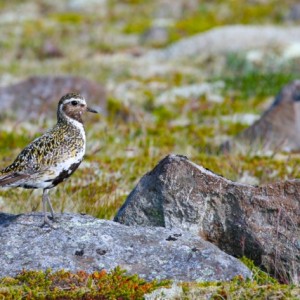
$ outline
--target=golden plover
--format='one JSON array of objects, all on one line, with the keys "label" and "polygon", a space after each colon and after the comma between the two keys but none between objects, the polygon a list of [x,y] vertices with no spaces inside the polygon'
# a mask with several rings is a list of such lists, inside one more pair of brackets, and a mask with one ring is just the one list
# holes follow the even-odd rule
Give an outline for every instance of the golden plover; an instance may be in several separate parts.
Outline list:
[{"label": "golden plover", "polygon": [[97,111],[88,107],[84,98],[78,94],[71,93],[62,97],[58,103],[57,116],[57,123],[52,129],[33,141],[26,147],[21,152],[12,164],[0,171],[0,187],[22,187],[28,189],[43,189],[43,194],[42,198],[44,217],[44,224],[51,225],[47,216],[46,204],[48,204],[53,219],[54,217],[54,212],[49,198],[48,191],[69,177],[77,169],[81,162],[85,153],[86,139],[83,125],[82,114],[87,111],[88,112],[97,113]]}]

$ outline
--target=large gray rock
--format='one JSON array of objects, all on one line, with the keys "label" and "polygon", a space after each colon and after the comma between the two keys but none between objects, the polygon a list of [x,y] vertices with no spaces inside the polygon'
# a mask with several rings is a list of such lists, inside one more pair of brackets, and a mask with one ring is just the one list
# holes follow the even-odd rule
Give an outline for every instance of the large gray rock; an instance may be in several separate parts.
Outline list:
[{"label": "large gray rock", "polygon": [[300,80],[295,80],[287,85],[279,92],[270,108],[264,113],[259,120],[230,140],[221,145],[221,152],[235,152],[254,153],[271,154],[278,151],[291,151],[295,152],[300,150],[300,136],[299,132],[300,120]]},{"label": "large gray rock", "polygon": [[190,56],[203,55],[215,55],[234,52],[246,51],[255,49],[268,50],[271,48],[277,48],[284,49],[290,45],[295,44],[300,42],[300,27],[298,26],[282,27],[269,25],[270,26],[248,25],[227,25],[229,26],[218,27],[196,35],[178,41],[164,49],[149,52],[143,59],[174,60]]},{"label": "large gray rock", "polygon": [[168,278],[177,280],[192,281],[196,280],[203,281],[210,281],[229,280],[240,273],[245,278],[251,276],[251,272],[239,261],[221,251],[215,246],[190,233],[177,229],[129,227],[110,221],[97,219],[86,215],[63,214],[58,217],[57,229],[46,227],[41,228],[42,215],[35,213],[23,215],[10,215],[1,213],[0,220],[0,276],[14,275],[23,269],[30,270],[45,270],[50,267],[54,271],[62,268],[73,271],[83,270],[89,272],[104,269],[109,270],[119,265],[131,274],[136,273],[147,280]]},{"label": "large gray rock", "polygon": [[293,280],[300,277],[300,180],[292,180],[260,186],[254,186],[233,182],[215,174],[181,156],[170,155],[165,158],[150,172],[143,176],[115,217],[115,221],[128,225],[161,226],[169,228],[180,228],[192,232],[213,243],[229,254],[239,257],[245,255],[254,260],[257,265],[261,265],[283,280]]},{"label": "large gray rock", "polygon": [[11,112],[19,119],[40,117],[44,115],[48,118],[52,118],[56,116],[56,110],[59,99],[64,95],[71,92],[77,92],[83,95],[91,106],[91,104],[98,106],[105,111],[106,105],[105,91],[104,87],[97,83],[84,78],[73,76],[34,76],[18,83],[0,88],[0,114]]}]

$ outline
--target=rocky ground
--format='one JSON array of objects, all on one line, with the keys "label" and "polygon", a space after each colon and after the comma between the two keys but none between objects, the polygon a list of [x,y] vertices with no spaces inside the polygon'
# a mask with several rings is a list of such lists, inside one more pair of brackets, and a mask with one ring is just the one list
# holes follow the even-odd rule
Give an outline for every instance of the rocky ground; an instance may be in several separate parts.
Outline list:
[{"label": "rocky ground", "polygon": [[234,182],[213,173],[181,156],[170,155],[165,158],[152,170],[143,176],[115,217],[115,221],[132,226],[148,226],[172,228],[180,228],[193,233],[214,244],[227,253],[239,257],[246,256],[275,276],[280,279],[289,278],[296,281],[300,274],[300,266],[299,189],[300,180],[292,180],[259,186],[253,186]]},{"label": "rocky ground", "polygon": [[[129,227],[110,221],[97,219],[90,216],[65,214],[57,216],[56,230],[41,228],[41,215],[35,214],[20,216],[2,214],[0,217],[1,239],[6,241],[1,249],[1,271],[0,276],[17,275],[22,269],[45,270],[50,269],[54,271],[65,269],[75,272],[82,270],[90,273],[97,270],[110,270],[119,266],[132,274],[136,274],[148,280],[161,279],[172,279],[176,281],[226,281],[240,275],[246,278],[251,278],[252,274],[240,261],[226,254],[213,245],[185,231],[177,230],[168,230],[156,227],[150,228]],[[30,245],[26,242],[30,240]]]},{"label": "rocky ground", "polygon": [[[112,219],[142,176],[156,166],[161,159],[171,153],[187,156],[191,161],[236,182],[247,184],[265,184],[299,177],[299,160],[297,135],[298,113],[290,113],[298,107],[299,94],[297,88],[290,105],[285,101],[283,112],[271,113],[262,123],[273,124],[278,119],[270,137],[289,136],[290,148],[281,147],[281,142],[271,149],[252,152],[251,142],[242,140],[242,151],[223,151],[222,144],[236,136],[238,143],[241,132],[258,120],[274,101],[275,97],[284,86],[299,78],[300,63],[299,4],[295,1],[201,1],[193,0],[172,2],[167,0],[147,1],[81,0],[55,1],[29,1],[3,1],[0,5],[0,122],[0,168],[9,164],[24,146],[55,123],[55,102],[67,89],[82,90],[91,104],[102,108],[102,116],[93,116],[86,120],[87,150],[85,161],[71,179],[51,192],[51,199],[57,212],[86,213],[98,218]],[[16,189],[0,190],[0,211],[7,213],[21,213],[41,210],[41,192]]]}]

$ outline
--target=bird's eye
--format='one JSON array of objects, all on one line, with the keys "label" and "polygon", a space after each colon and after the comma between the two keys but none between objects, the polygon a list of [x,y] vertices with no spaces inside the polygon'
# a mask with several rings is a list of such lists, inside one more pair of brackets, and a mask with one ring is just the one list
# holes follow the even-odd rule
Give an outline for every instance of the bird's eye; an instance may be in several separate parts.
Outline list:
[{"label": "bird's eye", "polygon": [[74,106],[78,105],[78,101],[71,101],[71,104]]}]

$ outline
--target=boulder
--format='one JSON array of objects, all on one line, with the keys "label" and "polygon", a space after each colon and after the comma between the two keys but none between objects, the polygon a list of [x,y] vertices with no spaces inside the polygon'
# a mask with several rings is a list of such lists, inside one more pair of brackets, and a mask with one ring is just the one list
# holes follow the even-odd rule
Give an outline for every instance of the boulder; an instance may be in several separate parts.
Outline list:
[{"label": "boulder", "polygon": [[189,281],[220,281],[229,280],[235,276],[240,275],[246,278],[251,276],[249,269],[238,260],[221,251],[215,246],[188,232],[177,229],[130,227],[111,221],[97,219],[88,215],[70,214],[64,214],[58,215],[58,221],[55,229],[45,226],[41,228],[43,218],[41,213],[33,213],[21,215],[13,215],[0,213],[0,262],[0,277],[7,276],[13,276],[23,269],[30,270],[45,270],[50,268],[54,271],[64,269],[75,272],[81,270],[91,272],[103,269],[110,270],[118,266],[127,270],[129,274],[138,274],[147,280],[160,279],[169,279]]},{"label": "boulder", "polygon": [[249,127],[240,133],[232,139],[227,141],[221,145],[221,152],[231,152],[235,153],[239,152],[252,153],[272,154],[277,151],[295,152],[300,150],[300,137],[299,133],[300,119],[300,80],[295,80],[282,88],[269,109],[263,113],[260,119],[255,122]]},{"label": "boulder", "polygon": [[56,110],[59,99],[64,95],[71,92],[77,92],[83,95],[86,99],[90,106],[92,104],[100,107],[104,111],[106,107],[105,90],[103,86],[93,81],[84,78],[73,76],[33,76],[21,82],[0,88],[0,114],[11,112],[20,120],[24,119],[40,117],[44,115],[48,118],[56,118]]},{"label": "boulder", "polygon": [[181,40],[161,50],[157,50],[151,51],[143,57],[144,59],[164,61],[173,60],[177,60],[185,57],[201,55],[215,55],[247,51],[255,49],[265,50],[269,52],[271,48],[280,49],[285,49],[291,45],[296,44],[300,42],[300,26],[294,26],[284,27],[269,25],[264,26],[256,25],[229,25],[227,26],[217,27],[207,31]]},{"label": "boulder", "polygon": [[165,158],[151,171],[144,175],[118,212],[114,220],[125,225],[156,226],[161,226],[169,229],[178,228],[191,232],[213,243],[228,254],[238,257],[245,255],[283,281],[300,279],[300,180],[292,180],[260,186],[252,186],[231,181],[216,174],[190,161],[185,157],[176,155],[170,155]]}]

